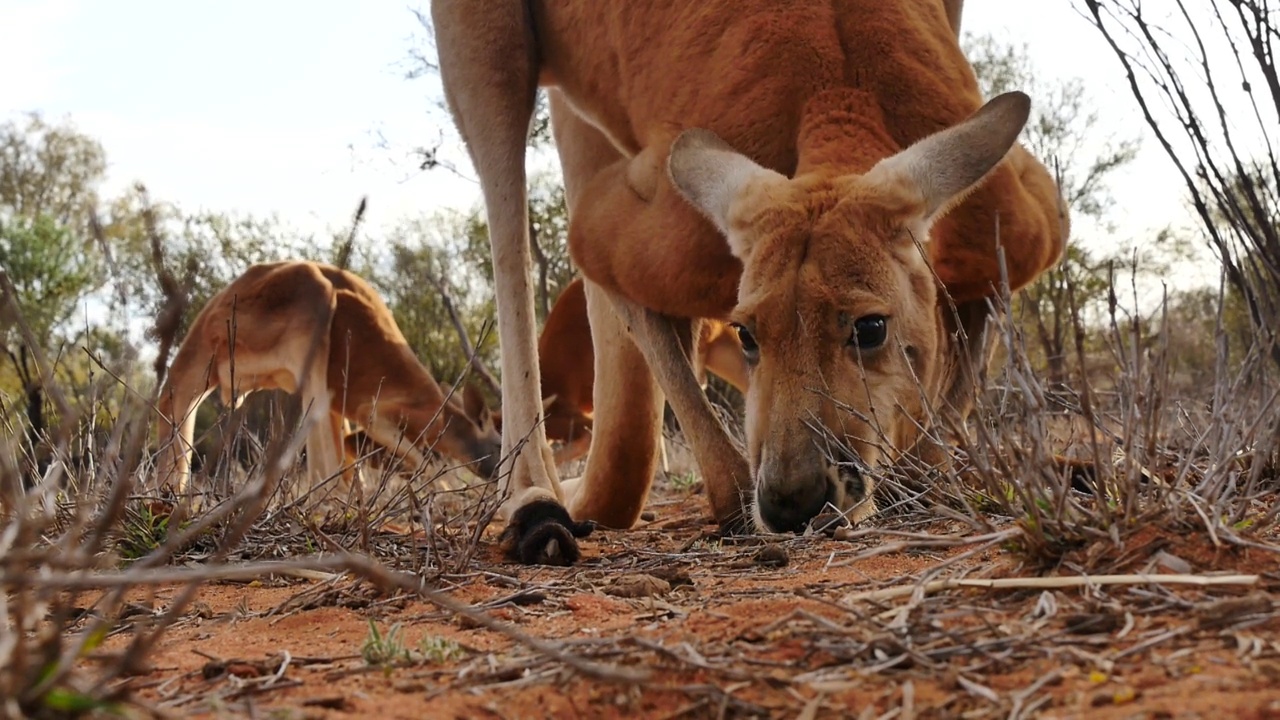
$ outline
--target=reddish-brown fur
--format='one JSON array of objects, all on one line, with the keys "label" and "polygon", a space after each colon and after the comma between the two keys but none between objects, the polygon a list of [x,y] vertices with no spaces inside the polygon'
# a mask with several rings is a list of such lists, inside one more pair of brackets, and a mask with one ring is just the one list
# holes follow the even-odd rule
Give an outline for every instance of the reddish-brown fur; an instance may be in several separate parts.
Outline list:
[{"label": "reddish-brown fur", "polygon": [[[982,104],[976,82],[939,3],[922,0],[901,3],[805,1],[780,5],[769,0],[737,2],[606,4],[579,2],[533,2],[541,56],[541,84],[556,86],[630,158],[620,158],[594,179],[573,217],[571,240],[575,261],[588,278],[651,309],[679,317],[728,318],[737,303],[742,266],[718,232],[663,178],[663,163],[676,136],[687,127],[709,128],[737,151],[790,177],[814,171],[865,172],[887,153],[966,118]],[[998,280],[993,230],[998,208],[1035,208],[1034,212],[1004,213],[1001,230],[1010,237],[1054,238],[1049,242],[1006,247],[1011,289],[1020,289],[1058,258],[1062,251],[1061,214],[1053,179],[1036,160],[1020,149],[936,227],[930,253],[935,270],[957,302],[987,297]],[[596,58],[625,58],[627,82],[618,82],[618,65]],[[841,41],[841,34],[862,42]]]}]

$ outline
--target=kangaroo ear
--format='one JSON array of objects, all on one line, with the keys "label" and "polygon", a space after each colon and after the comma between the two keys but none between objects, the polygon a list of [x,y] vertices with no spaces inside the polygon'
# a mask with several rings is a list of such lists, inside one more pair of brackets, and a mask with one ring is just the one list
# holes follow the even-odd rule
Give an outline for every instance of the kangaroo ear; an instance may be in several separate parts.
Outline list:
[{"label": "kangaroo ear", "polygon": [[1031,100],[1025,93],[1014,91],[997,96],[961,123],[923,138],[900,152],[877,163],[865,176],[867,182],[904,186],[917,193],[923,201],[922,212],[924,221],[931,221],[959,203],[1008,153],[1028,119]]},{"label": "kangaroo ear", "polygon": [[486,401],[482,393],[474,383],[468,382],[464,388],[463,395],[463,408],[466,415],[482,428],[489,426],[492,422],[492,417]]},{"label": "kangaroo ear", "polygon": [[735,150],[711,130],[696,128],[683,131],[672,144],[667,164],[668,176],[681,195],[713,223],[726,238],[732,253],[744,262],[750,254],[754,239],[746,233],[736,232],[731,220],[733,207],[738,199],[756,189],[763,189],[787,183],[787,179],[784,175],[762,166]]},{"label": "kangaroo ear", "polygon": [[542,410],[544,414],[549,411],[550,407],[553,405],[559,395],[554,393],[542,399]]}]

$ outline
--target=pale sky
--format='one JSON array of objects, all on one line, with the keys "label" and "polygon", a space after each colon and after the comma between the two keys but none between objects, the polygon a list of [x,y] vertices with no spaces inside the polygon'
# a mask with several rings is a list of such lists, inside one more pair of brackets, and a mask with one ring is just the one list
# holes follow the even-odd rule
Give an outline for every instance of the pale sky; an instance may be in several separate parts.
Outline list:
[{"label": "pale sky", "polygon": [[[434,108],[437,82],[402,78],[412,37],[422,35],[410,8],[426,8],[426,1],[224,0],[219,3],[164,0],[0,0],[0,69],[0,118],[9,119],[26,110],[41,110],[50,121],[69,117],[81,131],[102,141],[110,162],[107,196],[142,179],[154,197],[196,209],[277,213],[287,223],[310,230],[345,227],[360,195],[369,195],[368,231],[375,232],[402,217],[430,212],[446,205],[467,209],[480,199],[475,183],[446,172],[417,173],[403,151],[410,146],[455,138],[446,116]],[[1111,51],[1069,0],[970,0],[964,14],[964,30],[1029,43],[1032,59],[1047,79],[1083,77],[1105,127],[1130,135],[1146,132]],[[1147,140],[1137,162],[1114,177],[1119,237],[1140,237],[1184,216],[1180,203],[1180,182],[1155,142]],[[1116,242],[1082,223],[1073,238],[1088,245]],[[449,155],[470,173],[464,153],[454,142]],[[391,142],[392,151],[377,146],[379,133]]]}]

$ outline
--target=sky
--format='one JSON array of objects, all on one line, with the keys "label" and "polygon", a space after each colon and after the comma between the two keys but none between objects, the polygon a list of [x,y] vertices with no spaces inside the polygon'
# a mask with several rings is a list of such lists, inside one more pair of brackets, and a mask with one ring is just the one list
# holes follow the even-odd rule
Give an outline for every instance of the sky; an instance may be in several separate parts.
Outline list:
[{"label": "sky", "polygon": [[[446,115],[438,107],[438,81],[405,79],[409,49],[424,46],[413,8],[426,9],[426,1],[224,0],[219,3],[163,0],[0,0],[0,27],[5,29],[0,59],[0,121],[37,109],[49,120],[67,119],[104,145],[110,163],[104,195],[118,193],[142,179],[154,197],[195,209],[273,214],[306,231],[345,228],[361,195],[369,195],[366,230],[386,229],[400,219],[448,207],[469,209],[479,201],[478,187]],[[962,22],[966,33],[987,33],[1027,47],[1044,80],[1083,78],[1104,131],[1132,137],[1145,131],[1113,54],[1069,0],[969,0]],[[1134,163],[1113,176],[1116,236],[1142,238],[1172,222],[1185,224],[1179,182],[1163,152],[1148,138]],[[406,150],[448,140],[444,155],[464,169],[465,178],[445,171],[419,173]],[[1073,229],[1074,240],[1096,248],[1115,242],[1103,230],[1082,224]]]}]

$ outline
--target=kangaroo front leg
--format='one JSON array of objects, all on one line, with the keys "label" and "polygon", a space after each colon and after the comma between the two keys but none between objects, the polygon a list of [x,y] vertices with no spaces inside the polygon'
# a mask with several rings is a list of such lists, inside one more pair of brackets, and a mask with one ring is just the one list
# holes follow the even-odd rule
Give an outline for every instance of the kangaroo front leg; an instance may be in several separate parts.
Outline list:
[{"label": "kangaroo front leg", "polygon": [[525,146],[534,107],[538,69],[536,40],[525,0],[433,0],[431,7],[446,99],[478,174],[485,203],[493,261],[502,370],[503,456],[511,462],[510,473],[501,473],[502,490],[508,497],[500,511],[508,520],[503,540],[511,557],[526,563],[571,564],[580,555],[575,539],[590,533],[590,527],[575,524],[564,507],[553,458],[543,427],[528,224]]},{"label": "kangaroo front leg", "polygon": [[314,395],[308,394],[303,399],[303,411],[302,422],[306,430],[306,468],[303,485],[297,489],[295,497],[305,497],[321,486],[327,480],[337,474],[341,467],[343,457],[340,447],[335,441],[336,429],[333,415],[330,411],[330,400],[328,391],[322,391]]},{"label": "kangaroo front leg", "polygon": [[[629,327],[690,442],[691,447],[703,476],[713,513],[724,531],[733,532],[744,530],[747,524],[744,508],[751,493],[751,476],[746,457],[729,436],[697,381],[674,326],[669,318],[642,307],[616,294],[609,294],[619,315]],[[602,418],[596,413],[597,428]]]},{"label": "kangaroo front leg", "polygon": [[567,505],[573,517],[595,521],[613,528],[628,528],[634,525],[642,511],[653,479],[660,435],[663,399],[645,357],[627,332],[626,325],[616,312],[605,290],[587,279],[585,287],[595,357],[594,406],[591,444],[583,477],[565,482]]}]

